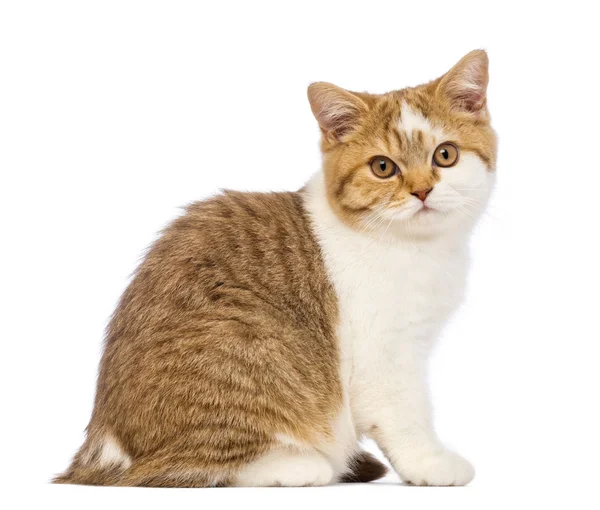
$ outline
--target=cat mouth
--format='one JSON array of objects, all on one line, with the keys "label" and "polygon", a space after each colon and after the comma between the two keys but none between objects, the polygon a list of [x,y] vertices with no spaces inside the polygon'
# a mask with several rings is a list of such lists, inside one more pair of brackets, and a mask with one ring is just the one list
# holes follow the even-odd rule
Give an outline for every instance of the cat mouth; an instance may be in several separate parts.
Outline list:
[{"label": "cat mouth", "polygon": [[421,208],[413,215],[416,216],[422,216],[427,215],[435,211],[434,209],[429,206],[425,204],[423,204]]}]

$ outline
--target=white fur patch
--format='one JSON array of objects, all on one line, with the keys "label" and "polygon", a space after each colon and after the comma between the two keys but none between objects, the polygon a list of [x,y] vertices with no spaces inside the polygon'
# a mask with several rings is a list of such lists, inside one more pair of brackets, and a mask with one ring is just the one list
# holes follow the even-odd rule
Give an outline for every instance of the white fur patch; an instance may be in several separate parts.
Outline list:
[{"label": "white fur patch", "polygon": [[236,482],[237,486],[255,487],[284,486],[296,487],[305,486],[321,486],[329,484],[333,480],[334,474],[333,469],[324,456],[315,451],[309,452],[299,452],[286,449],[275,449],[265,454],[260,458],[244,467],[238,475]]},{"label": "white fur patch", "polygon": [[413,131],[420,131],[433,137],[436,143],[441,143],[443,140],[443,131],[438,127],[431,124],[429,120],[424,117],[422,113],[417,111],[412,108],[404,101],[401,106],[401,116],[398,125],[398,129],[406,132],[408,139],[412,142],[412,135]]},{"label": "white fur patch", "polygon": [[99,466],[119,465],[125,469],[131,466],[131,458],[121,448],[115,439],[112,436],[108,435],[104,439],[100,453],[99,462]]}]

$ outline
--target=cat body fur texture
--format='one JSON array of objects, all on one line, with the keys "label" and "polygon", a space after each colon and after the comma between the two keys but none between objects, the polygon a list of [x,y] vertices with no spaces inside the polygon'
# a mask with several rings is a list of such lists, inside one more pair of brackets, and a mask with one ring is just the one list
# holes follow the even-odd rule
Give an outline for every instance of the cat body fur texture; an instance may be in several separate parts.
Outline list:
[{"label": "cat body fur texture", "polygon": [[150,250],[120,302],[108,328],[94,408],[86,440],[67,471],[54,480],[59,483],[191,487],[220,486],[302,486],[378,479],[386,468],[357,445],[363,435],[374,439],[404,481],[419,485],[465,485],[475,476],[470,463],[441,444],[434,431],[426,381],[427,359],[439,331],[462,300],[467,272],[469,236],[491,193],[495,177],[496,140],[486,107],[487,54],[474,50],[440,79],[421,86],[379,95],[350,92],[322,82],[309,86],[309,100],[322,132],[323,169],[298,193],[226,193],[193,205],[167,229]]}]

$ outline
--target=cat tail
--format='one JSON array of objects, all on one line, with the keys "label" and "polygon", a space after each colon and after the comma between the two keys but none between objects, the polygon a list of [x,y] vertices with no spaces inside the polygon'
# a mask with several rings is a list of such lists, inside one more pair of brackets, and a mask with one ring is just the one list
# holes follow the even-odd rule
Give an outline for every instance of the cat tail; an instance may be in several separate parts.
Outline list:
[{"label": "cat tail", "polygon": [[387,472],[387,467],[373,456],[370,453],[362,451],[357,453],[350,462],[350,471],[343,475],[339,481],[342,483],[364,483],[373,481],[382,478]]},{"label": "cat tail", "polygon": [[67,470],[53,479],[51,483],[64,484],[110,486],[194,487],[230,486],[235,469],[230,466],[212,469],[199,470],[197,462],[199,456],[189,452],[178,456],[177,451],[160,449],[134,459],[122,448],[115,435],[102,429],[90,433]]},{"label": "cat tail", "polygon": [[72,463],[66,471],[52,479],[52,483],[59,484],[100,485],[118,485],[125,471],[129,468],[130,462],[129,458],[112,438],[107,440],[105,436],[97,434],[89,434],[84,443],[74,457]]}]

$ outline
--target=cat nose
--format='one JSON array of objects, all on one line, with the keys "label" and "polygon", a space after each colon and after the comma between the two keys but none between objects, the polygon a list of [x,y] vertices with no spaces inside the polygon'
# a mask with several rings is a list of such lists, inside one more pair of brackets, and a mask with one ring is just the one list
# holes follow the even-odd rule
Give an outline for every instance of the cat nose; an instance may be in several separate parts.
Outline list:
[{"label": "cat nose", "polygon": [[418,198],[422,201],[424,202],[427,197],[432,190],[434,188],[430,188],[428,189],[424,189],[415,191],[410,194]]}]

